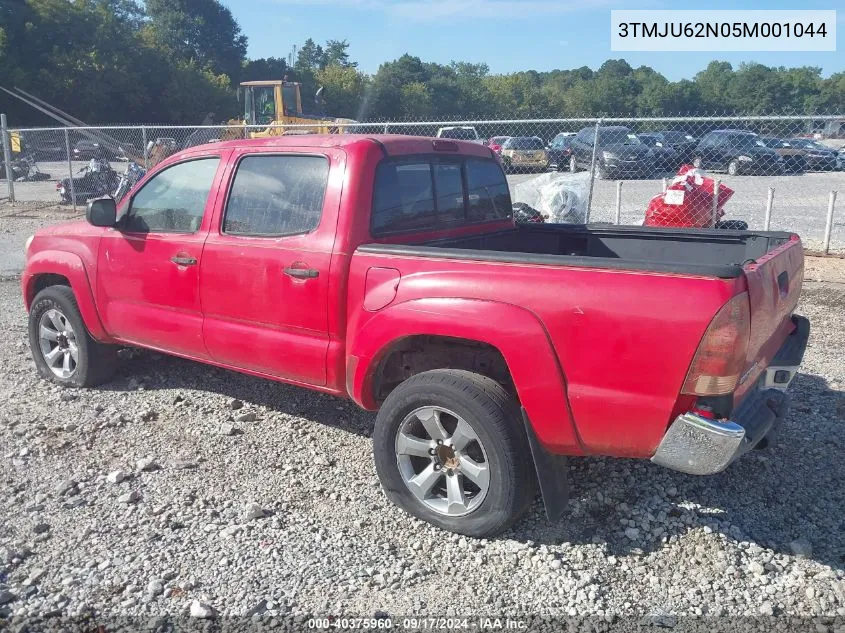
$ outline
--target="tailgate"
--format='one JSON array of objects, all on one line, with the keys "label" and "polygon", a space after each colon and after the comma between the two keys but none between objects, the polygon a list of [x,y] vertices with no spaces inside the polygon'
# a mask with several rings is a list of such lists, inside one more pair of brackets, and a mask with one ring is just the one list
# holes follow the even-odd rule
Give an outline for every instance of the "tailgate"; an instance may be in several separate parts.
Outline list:
[{"label": "tailgate", "polygon": [[803,247],[797,235],[792,238],[756,260],[744,266],[750,303],[751,327],[746,368],[737,390],[737,396],[741,396],[767,366],[794,326],[790,318],[799,300],[803,277]]}]

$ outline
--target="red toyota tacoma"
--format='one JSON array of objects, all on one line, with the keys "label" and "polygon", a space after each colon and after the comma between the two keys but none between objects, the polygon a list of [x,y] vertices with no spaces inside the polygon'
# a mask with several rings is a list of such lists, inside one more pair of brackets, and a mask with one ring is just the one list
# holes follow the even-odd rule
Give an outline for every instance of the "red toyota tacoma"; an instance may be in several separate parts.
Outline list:
[{"label": "red toyota tacoma", "polygon": [[809,333],[809,321],[794,314],[804,275],[800,238],[789,233],[540,224],[514,225],[507,179],[490,148],[453,140],[396,136],[302,135],[215,143],[186,150],[157,165],[119,204],[104,198],[88,204],[87,220],[44,228],[29,241],[22,283],[33,355],[41,376],[68,387],[90,387],[111,378],[119,346],[139,346],[352,399],[363,408],[376,411],[373,454],[386,495],[407,512],[445,529],[475,536],[492,535],[512,524],[531,503],[538,483],[549,516],[558,517],[567,500],[566,456],[598,455],[643,458],[687,474],[716,474],[749,449],[770,443],[789,406],[785,391],[800,366]]}]

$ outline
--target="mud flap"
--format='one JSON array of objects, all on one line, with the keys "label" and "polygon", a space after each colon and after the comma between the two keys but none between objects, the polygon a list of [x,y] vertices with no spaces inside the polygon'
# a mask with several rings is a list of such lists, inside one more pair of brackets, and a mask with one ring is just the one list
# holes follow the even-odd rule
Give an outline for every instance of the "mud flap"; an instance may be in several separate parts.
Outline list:
[{"label": "mud flap", "polygon": [[567,506],[569,497],[568,466],[568,457],[563,455],[555,455],[547,452],[537,438],[524,408],[522,408],[522,417],[532,456],[548,520],[554,523],[561,517]]}]

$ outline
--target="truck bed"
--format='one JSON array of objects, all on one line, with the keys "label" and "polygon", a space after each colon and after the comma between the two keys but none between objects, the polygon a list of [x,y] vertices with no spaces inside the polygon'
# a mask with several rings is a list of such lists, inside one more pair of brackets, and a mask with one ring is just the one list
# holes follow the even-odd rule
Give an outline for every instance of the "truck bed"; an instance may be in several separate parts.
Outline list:
[{"label": "truck bed", "polygon": [[443,239],[412,245],[365,245],[360,250],[383,253],[385,249],[398,254],[474,260],[652,271],[700,275],[722,278],[735,278],[742,275],[744,266],[791,239],[792,234],[784,232],[769,232],[687,229],[669,229],[649,227],[614,227],[553,224],[521,225],[513,229],[465,237]]}]

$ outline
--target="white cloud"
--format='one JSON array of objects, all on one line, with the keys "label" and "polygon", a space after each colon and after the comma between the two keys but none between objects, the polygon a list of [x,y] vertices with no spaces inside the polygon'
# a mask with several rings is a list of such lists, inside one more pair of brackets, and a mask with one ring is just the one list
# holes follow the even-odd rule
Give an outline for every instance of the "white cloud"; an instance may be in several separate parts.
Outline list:
[{"label": "white cloud", "polygon": [[274,4],[289,5],[327,5],[342,8],[382,12],[389,16],[400,19],[421,22],[434,22],[450,18],[473,19],[526,19],[565,14],[596,9],[614,4],[613,0],[427,0],[274,0]]}]

